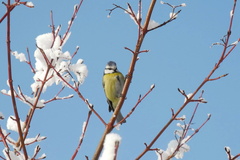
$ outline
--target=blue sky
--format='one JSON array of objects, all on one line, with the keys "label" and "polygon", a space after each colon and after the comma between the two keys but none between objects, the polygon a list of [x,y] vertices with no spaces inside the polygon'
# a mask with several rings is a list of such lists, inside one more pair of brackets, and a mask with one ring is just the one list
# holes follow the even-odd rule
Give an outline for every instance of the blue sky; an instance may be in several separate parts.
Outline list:
[{"label": "blue sky", "polygon": [[[134,113],[120,129],[112,131],[121,135],[122,141],[118,154],[118,159],[135,159],[144,149],[144,143],[148,144],[171,117],[171,108],[176,110],[183,104],[184,98],[177,90],[177,88],[183,89],[187,93],[193,92],[209,73],[221,55],[222,47],[218,46],[210,47],[212,43],[218,42],[227,32],[233,1],[222,1],[210,0],[206,3],[199,1],[167,0],[165,1],[175,5],[186,3],[176,20],[163,27],[148,33],[142,46],[142,50],[146,49],[151,51],[139,55],[140,59],[137,63],[132,82],[125,102],[121,112],[126,115],[136,103],[139,95],[144,95],[153,83],[157,86],[153,91],[138,107]],[[76,46],[81,46],[75,60],[82,58],[89,69],[89,74],[84,84],[80,88],[81,93],[93,104],[95,108],[105,121],[108,121],[111,115],[108,111],[108,108],[102,87],[102,76],[105,65],[110,60],[116,61],[119,69],[123,74],[127,73],[131,59],[131,54],[124,47],[134,49],[137,38],[137,25],[121,10],[115,10],[109,19],[107,9],[113,8],[113,3],[126,7],[127,1],[131,4],[133,9],[137,12],[137,3],[133,0],[126,1],[121,0],[89,1],[85,0],[71,29],[72,34],[62,51],[75,52]],[[208,83],[202,88],[205,92],[203,96],[209,103],[200,105],[191,128],[198,128],[207,117],[208,112],[212,114],[211,119],[188,144],[191,148],[189,152],[185,154],[184,159],[200,160],[205,159],[228,159],[223,148],[228,145],[232,150],[232,155],[239,153],[240,144],[239,131],[240,133],[239,119],[240,111],[239,106],[240,84],[239,46],[231,54],[213,76],[217,77],[229,73],[227,77]],[[70,159],[78,143],[82,128],[82,123],[86,120],[88,109],[84,102],[76,96],[71,99],[52,102],[43,109],[37,111],[33,119],[29,135],[34,137],[39,133],[48,139],[39,143],[42,148],[41,153],[46,153],[48,159]],[[34,63],[33,54],[35,50],[35,39],[38,35],[50,32],[50,11],[53,11],[55,25],[62,25],[61,35],[65,32],[68,22],[71,17],[74,5],[78,3],[78,0],[62,0],[57,2],[52,0],[44,1],[33,1],[35,8],[30,9],[23,6],[16,7],[12,13],[11,34],[11,43],[13,51],[26,53],[26,47],[29,48]],[[105,128],[95,115],[92,115],[85,139],[77,159],[84,159],[85,154],[91,158]],[[21,63],[13,57],[13,75],[15,88],[19,84],[26,95],[31,95],[32,74],[28,65]],[[6,19],[0,26],[0,51],[1,67],[0,89],[8,89],[7,84],[6,41],[5,37],[6,27]],[[155,144],[152,148],[160,148],[165,150],[169,141],[174,139],[174,130],[178,128],[175,121]],[[160,23],[168,19],[171,8],[158,2],[153,13],[152,19]],[[10,98],[0,94],[0,110],[6,117],[0,124],[2,128],[6,129],[6,120],[8,116],[13,115]],[[237,8],[230,41],[234,42],[239,38],[240,14],[237,4]],[[49,99],[57,93],[60,88],[59,86],[52,86],[42,95],[42,99]],[[179,115],[186,115],[188,121],[196,104],[191,102]],[[18,100],[18,106],[21,118],[24,119],[29,107]],[[141,159],[145,160],[158,158],[154,152],[149,152]],[[145,17],[150,1],[143,1],[143,17]],[[69,88],[62,92],[62,96],[74,93]],[[0,15],[5,14],[5,7],[1,4]],[[28,148],[30,155],[36,143]],[[16,133],[11,133],[11,137],[16,137]]]}]

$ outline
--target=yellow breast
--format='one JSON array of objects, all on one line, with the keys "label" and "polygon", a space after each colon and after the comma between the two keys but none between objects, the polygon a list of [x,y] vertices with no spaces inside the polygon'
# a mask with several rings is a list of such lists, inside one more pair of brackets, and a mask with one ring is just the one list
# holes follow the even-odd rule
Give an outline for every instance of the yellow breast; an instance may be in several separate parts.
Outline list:
[{"label": "yellow breast", "polygon": [[103,85],[106,97],[111,101],[112,101],[113,105],[114,108],[116,106],[121,95],[122,87],[123,87],[124,79],[123,75],[119,72],[117,72],[115,73],[105,74],[103,77]]}]

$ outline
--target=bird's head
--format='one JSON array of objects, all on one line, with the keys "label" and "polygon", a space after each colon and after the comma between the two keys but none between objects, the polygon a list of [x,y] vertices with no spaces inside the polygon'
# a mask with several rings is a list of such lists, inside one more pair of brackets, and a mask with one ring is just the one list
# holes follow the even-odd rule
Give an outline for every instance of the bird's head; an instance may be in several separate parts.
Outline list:
[{"label": "bird's head", "polygon": [[118,71],[117,68],[117,66],[115,62],[113,61],[109,61],[106,66],[104,71],[104,75],[105,74],[113,73]]}]

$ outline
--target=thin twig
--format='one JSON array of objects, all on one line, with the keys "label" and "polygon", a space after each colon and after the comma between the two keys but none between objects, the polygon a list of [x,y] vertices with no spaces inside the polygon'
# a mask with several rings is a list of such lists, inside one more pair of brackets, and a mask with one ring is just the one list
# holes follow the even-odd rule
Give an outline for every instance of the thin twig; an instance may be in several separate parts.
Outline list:
[{"label": "thin twig", "polygon": [[57,100],[69,99],[73,97],[73,95],[66,96],[62,97],[59,97],[59,94],[64,90],[65,86],[63,86],[60,90],[54,97],[49,100],[45,101],[44,104],[46,104],[51,102]]},{"label": "thin twig", "polygon": [[25,62],[30,66],[32,72],[35,74],[36,72],[32,65],[30,55],[28,47],[27,49],[28,59],[29,60]]},{"label": "thin twig", "polygon": [[80,149],[85,136],[86,132],[89,122],[92,112],[91,109],[88,113],[88,115],[85,125],[83,127],[85,128],[83,128],[79,143],[72,157],[71,156],[71,160],[74,160],[78,153],[78,152]]},{"label": "thin twig", "polygon": [[240,158],[240,154],[238,154],[231,159],[232,160],[236,160],[239,156]]},{"label": "thin twig", "polygon": [[114,160],[117,160],[117,154],[119,146],[119,141],[116,141],[115,144],[115,149],[114,154],[115,152],[114,156]]},{"label": "thin twig", "polygon": [[61,42],[60,47],[64,42],[65,40],[69,33],[69,32],[74,20],[77,16],[77,14],[84,0],[80,0],[79,4],[76,6],[75,6],[73,14],[71,19],[68,25],[68,27],[62,39],[61,38]]},{"label": "thin twig", "polygon": [[7,137],[10,133],[5,136],[2,131],[1,125],[0,127],[0,138],[2,139],[1,142],[3,142],[3,143],[5,147],[5,148],[9,149],[8,143],[6,141]]},{"label": "thin twig", "polygon": [[[162,23],[157,26],[150,29],[147,31],[151,31],[164,26],[169,23],[173,21],[174,20],[176,20],[176,18],[171,18],[166,21]],[[178,10],[175,14],[174,12],[175,16],[179,14],[181,11],[180,9],[179,12]]]},{"label": "thin twig", "polygon": [[[16,7],[12,5],[8,6],[10,8],[6,10],[8,11],[4,14],[4,16],[0,19],[0,23],[9,15],[7,14],[11,14],[9,13]],[[6,7],[8,5],[3,2],[1,3],[5,4]]]},{"label": "thin twig", "polygon": [[119,122],[113,127],[115,127],[120,124],[129,117],[130,117],[133,112],[134,112],[137,107],[142,101],[143,100],[152,92],[155,87],[155,85],[152,85],[145,95],[143,97],[139,96],[139,98],[136,104],[135,105],[127,115]]},{"label": "thin twig", "polygon": [[52,32],[53,40],[50,48],[52,48],[54,44],[56,36],[55,32],[55,28],[53,16],[53,12],[51,10],[50,12],[51,26],[50,25]]}]

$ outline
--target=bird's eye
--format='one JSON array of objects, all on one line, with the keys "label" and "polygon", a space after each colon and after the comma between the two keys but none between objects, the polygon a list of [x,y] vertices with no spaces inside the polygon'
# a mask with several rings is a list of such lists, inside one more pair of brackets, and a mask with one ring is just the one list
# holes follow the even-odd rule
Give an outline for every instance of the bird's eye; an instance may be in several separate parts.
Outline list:
[{"label": "bird's eye", "polygon": [[112,68],[104,68],[107,70],[115,70]]}]

